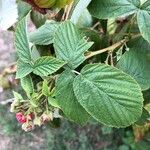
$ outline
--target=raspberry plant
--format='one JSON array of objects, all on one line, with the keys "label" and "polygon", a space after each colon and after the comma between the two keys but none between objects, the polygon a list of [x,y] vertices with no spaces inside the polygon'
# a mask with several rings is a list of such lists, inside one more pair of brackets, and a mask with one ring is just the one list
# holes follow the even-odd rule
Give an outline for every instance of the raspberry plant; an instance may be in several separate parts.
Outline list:
[{"label": "raspberry plant", "polygon": [[[23,129],[30,130],[36,125],[40,126],[46,122],[63,117],[80,125],[84,125],[92,118],[105,125],[118,128],[133,125],[142,125],[149,122],[149,103],[142,93],[149,92],[150,84],[150,7],[150,1],[130,0],[79,0],[69,1],[65,0],[61,1],[53,0],[26,0],[17,2],[19,15],[18,22],[14,27],[15,31],[15,45],[18,55],[16,78],[20,79],[22,87],[27,95],[24,97],[18,93],[14,92],[15,100],[12,104],[11,111],[17,113],[25,118],[25,122],[23,122]],[[30,18],[37,28],[34,32],[29,33],[27,29],[28,18]]]}]

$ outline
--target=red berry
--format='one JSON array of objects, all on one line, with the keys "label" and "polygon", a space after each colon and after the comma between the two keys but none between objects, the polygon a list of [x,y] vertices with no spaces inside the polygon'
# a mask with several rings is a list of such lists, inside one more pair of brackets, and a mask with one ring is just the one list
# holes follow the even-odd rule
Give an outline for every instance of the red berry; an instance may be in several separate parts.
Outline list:
[{"label": "red berry", "polygon": [[16,118],[18,122],[22,124],[26,122],[27,120],[25,116],[24,117],[23,113],[20,112],[16,114]]}]

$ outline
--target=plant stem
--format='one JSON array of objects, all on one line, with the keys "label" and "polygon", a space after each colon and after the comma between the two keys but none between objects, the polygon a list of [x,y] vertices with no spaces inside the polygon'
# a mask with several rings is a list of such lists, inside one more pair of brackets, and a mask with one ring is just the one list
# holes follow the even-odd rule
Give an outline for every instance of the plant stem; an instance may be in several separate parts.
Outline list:
[{"label": "plant stem", "polygon": [[66,21],[69,17],[71,10],[73,6],[73,1],[67,8],[67,10],[65,19]]},{"label": "plant stem", "polygon": [[129,41],[126,39],[124,39],[118,42],[113,45],[103,49],[92,52],[90,52],[90,54],[86,56],[86,59],[88,59],[99,54],[101,54],[108,51],[112,51],[120,46],[122,46],[125,42]]}]

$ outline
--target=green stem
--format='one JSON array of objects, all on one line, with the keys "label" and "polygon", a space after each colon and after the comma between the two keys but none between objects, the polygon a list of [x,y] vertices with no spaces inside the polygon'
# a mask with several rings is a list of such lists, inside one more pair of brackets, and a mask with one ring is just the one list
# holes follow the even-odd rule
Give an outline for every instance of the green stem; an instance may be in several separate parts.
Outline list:
[{"label": "green stem", "polygon": [[121,46],[126,42],[129,40],[126,39],[124,39],[118,42],[113,45],[103,49],[92,52],[90,52],[90,54],[86,56],[86,59],[88,59],[92,57],[103,53],[108,51],[112,51],[117,48]]},{"label": "green stem", "polygon": [[89,52],[89,53],[86,57],[86,59],[88,59],[92,57],[103,53],[108,51],[111,52],[117,48],[123,45],[131,39],[134,39],[142,35],[140,34],[136,34],[138,35],[135,35],[131,38],[126,38],[108,47],[103,49],[98,50],[93,52]]}]

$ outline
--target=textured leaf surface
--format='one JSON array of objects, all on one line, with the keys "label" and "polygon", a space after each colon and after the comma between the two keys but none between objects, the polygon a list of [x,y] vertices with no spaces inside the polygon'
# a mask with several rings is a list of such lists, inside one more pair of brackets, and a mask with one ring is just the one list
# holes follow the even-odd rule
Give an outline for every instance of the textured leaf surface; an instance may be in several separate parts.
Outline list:
[{"label": "textured leaf surface", "polygon": [[15,101],[19,102],[23,100],[23,99],[22,95],[14,91],[13,92],[13,96],[14,94]]},{"label": "textured leaf surface", "polygon": [[150,43],[150,10],[148,11],[144,10],[140,10],[137,15],[137,20],[140,31],[143,37]]},{"label": "textured leaf surface", "polygon": [[91,1],[92,0],[78,0],[78,2],[76,4],[71,17],[71,21],[75,24],[77,23],[79,19],[83,12],[84,12]]},{"label": "textured leaf surface", "polygon": [[120,60],[117,65],[117,67],[133,77],[140,85],[142,89],[142,90],[146,90],[150,88],[150,60],[147,55],[148,54],[141,54],[140,49],[139,51],[135,49],[130,49],[130,51],[125,53]]},{"label": "textured leaf surface", "polygon": [[67,22],[62,23],[55,33],[54,44],[55,51],[58,58],[63,60],[67,62],[69,67],[73,69],[80,65],[85,59],[84,54],[84,52],[88,50],[93,44],[93,42],[87,42],[83,36],[81,35],[79,31],[71,22],[67,21]]},{"label": "textured leaf surface", "polygon": [[50,93],[48,84],[47,80],[44,80],[43,83],[42,87],[42,91],[43,95],[48,96],[50,96]]},{"label": "textured leaf surface", "polygon": [[27,3],[22,1],[18,1],[18,14],[19,16],[18,20],[20,20],[24,18],[29,12],[29,10],[30,12],[32,8],[31,5],[30,5]]},{"label": "textured leaf surface", "polygon": [[42,45],[48,45],[53,43],[53,41],[54,35],[57,29],[59,24],[53,21],[49,22],[47,22],[42,26],[32,33],[30,35],[30,41],[35,44]]},{"label": "textured leaf surface", "polygon": [[34,92],[34,88],[31,76],[29,75],[21,79],[21,85],[24,90],[29,98],[30,98],[31,94]]},{"label": "textured leaf surface", "polygon": [[142,53],[140,54],[146,53],[150,53],[150,43],[147,42],[149,41],[147,41],[141,36],[138,37],[133,39],[128,42],[127,45],[129,48],[130,49],[134,49],[140,52]]},{"label": "textured leaf surface", "polygon": [[45,24],[47,17],[47,16],[40,13],[36,11],[32,11],[31,14],[31,19],[34,24],[36,27],[37,28],[38,28]]},{"label": "textured leaf surface", "polygon": [[25,63],[19,60],[17,63],[17,69],[16,78],[22,78],[29,74],[33,71],[33,69],[31,65],[27,63]]},{"label": "textured leaf surface", "polygon": [[84,67],[81,73],[81,75],[77,76],[74,81],[74,91],[77,98],[79,102],[87,111],[92,116],[100,122],[110,126],[117,127],[123,127],[131,125],[133,123],[138,120],[142,113],[143,99],[141,91],[139,86],[134,79],[133,80],[130,76],[115,68],[107,65],[101,64],[91,64],[93,65],[88,65]]},{"label": "textured leaf surface", "polygon": [[45,57],[42,57],[36,60],[34,64],[34,68],[33,73],[40,76],[47,76],[55,72],[59,69],[65,64],[64,61],[62,61],[53,57],[47,56],[43,56]]},{"label": "textured leaf surface", "polygon": [[126,14],[131,14],[135,13],[138,9],[137,6],[140,6],[140,0],[94,0],[90,3],[89,8],[89,9],[92,15],[100,19],[116,18],[116,17]]},{"label": "textured leaf surface", "polygon": [[29,46],[29,43],[27,35],[27,29],[26,18],[23,18],[18,24],[16,29],[15,36],[15,44],[19,57],[22,61],[27,62],[27,63],[31,61],[31,50]]},{"label": "textured leaf surface", "polygon": [[82,124],[82,125],[86,123],[89,117],[88,113],[84,110],[84,109],[79,103],[76,98],[74,94],[73,87],[73,83],[75,75],[71,72],[70,71],[66,71],[64,72],[63,72],[57,81],[56,88],[56,99],[58,100],[58,104],[63,111],[67,118],[77,123]]}]

